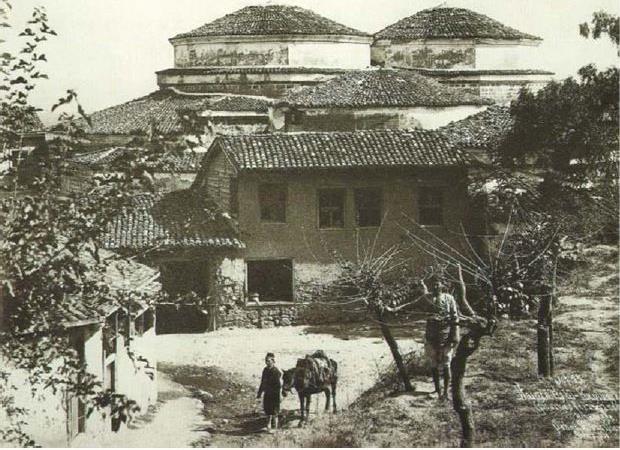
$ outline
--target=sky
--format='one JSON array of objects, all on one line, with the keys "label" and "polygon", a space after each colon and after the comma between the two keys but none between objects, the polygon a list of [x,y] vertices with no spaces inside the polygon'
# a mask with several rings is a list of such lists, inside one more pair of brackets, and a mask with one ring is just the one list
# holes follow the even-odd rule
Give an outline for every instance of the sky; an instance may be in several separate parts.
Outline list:
[{"label": "sky", "polygon": [[[16,31],[23,28],[35,6],[45,6],[51,25],[59,35],[46,43],[44,50],[49,62],[44,68],[51,79],[41,81],[32,95],[32,103],[43,109],[41,116],[48,124],[52,119],[50,106],[68,89],[75,89],[86,111],[91,112],[145,95],[157,89],[155,71],[173,67],[173,49],[168,39],[176,34],[187,31],[248,5],[267,3],[259,0],[12,0],[13,8],[11,23]],[[618,0],[449,0],[445,3],[440,0],[281,0],[273,3],[284,3],[309,8],[322,15],[349,26],[372,33],[418,11],[444,3],[450,6],[468,8],[487,15],[519,30],[542,37],[545,41],[531,54],[531,68],[552,70],[560,78],[575,75],[578,68],[593,62],[601,69],[618,63],[618,54],[612,43],[605,37],[599,40],[585,39],[579,35],[578,24],[589,20],[594,11],[603,10],[618,15],[620,8]],[[19,48],[21,41],[9,36],[5,45],[10,49]]]}]

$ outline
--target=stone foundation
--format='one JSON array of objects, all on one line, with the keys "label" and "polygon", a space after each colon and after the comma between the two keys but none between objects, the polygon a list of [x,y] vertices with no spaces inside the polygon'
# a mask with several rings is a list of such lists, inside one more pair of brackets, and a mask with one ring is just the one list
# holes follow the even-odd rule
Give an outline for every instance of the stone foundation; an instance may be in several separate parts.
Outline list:
[{"label": "stone foundation", "polygon": [[365,310],[346,310],[336,307],[307,303],[266,303],[259,305],[236,306],[220,312],[219,323],[219,328],[269,328],[279,326],[310,325],[359,322],[365,319]]}]

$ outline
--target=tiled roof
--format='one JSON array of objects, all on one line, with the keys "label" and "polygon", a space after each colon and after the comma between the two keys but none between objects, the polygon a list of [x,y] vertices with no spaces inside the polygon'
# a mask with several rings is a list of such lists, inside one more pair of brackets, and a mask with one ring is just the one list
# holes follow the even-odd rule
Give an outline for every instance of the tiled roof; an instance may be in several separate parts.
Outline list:
[{"label": "tiled roof", "polygon": [[496,149],[506,137],[510,131],[514,122],[508,107],[492,106],[486,110],[470,116],[462,120],[450,123],[439,129],[453,144],[463,148],[481,149],[490,150]]},{"label": "tiled roof", "polygon": [[479,76],[500,75],[504,75],[508,76],[513,75],[554,75],[554,72],[544,70],[530,69],[438,69],[416,68],[405,68],[408,70],[427,76],[436,76],[444,78],[467,76]]},{"label": "tiled roof", "polygon": [[179,190],[162,195],[152,194],[143,194],[137,195],[132,205],[126,208],[112,222],[103,240],[105,248],[116,250],[151,250],[243,248],[244,244],[238,239],[238,235],[229,218],[217,208],[215,204],[203,195],[199,195],[190,190]]},{"label": "tiled roof", "polygon": [[213,142],[213,147],[219,145],[240,170],[299,169],[323,169],[369,167],[445,166],[459,165],[466,162],[462,153],[451,145],[440,132],[429,130],[402,130],[390,129],[347,132],[318,132],[231,136],[220,136]]},{"label": "tiled roof", "polygon": [[405,70],[382,69],[353,71],[331,79],[315,86],[299,88],[292,91],[285,97],[284,101],[297,106],[306,107],[402,107],[433,106],[438,107],[464,105],[488,105],[494,102],[449,86],[443,85],[436,81],[413,72]]},{"label": "tiled roof", "polygon": [[[106,266],[106,270],[101,281],[113,292],[133,291],[149,295],[155,295],[161,291],[159,280],[159,271],[138,262],[120,257],[109,251],[100,248],[99,257]],[[101,321],[110,314],[122,306],[112,299],[101,300],[81,296],[64,305],[62,309],[54,311],[54,314],[61,323],[66,326],[74,326],[82,324]],[[92,256],[84,254],[83,259],[93,260]]]},{"label": "tiled roof", "polygon": [[4,127],[21,132],[31,132],[40,131],[45,128],[35,108],[31,107],[26,107],[24,108],[15,108],[11,111],[10,120],[0,114],[0,127]]},{"label": "tiled roof", "polygon": [[147,133],[154,126],[155,131],[162,134],[174,134],[182,131],[181,113],[188,110],[197,111],[215,110],[222,111],[224,106],[229,107],[231,112],[247,111],[267,114],[267,107],[273,102],[269,99],[261,97],[203,94],[186,94],[170,89],[166,89],[153,92],[146,96],[118,105],[95,112],[90,115],[92,127],[82,120],[81,124],[87,133],[98,134],[124,135],[138,132]]},{"label": "tiled roof", "polygon": [[367,33],[351,28],[319,15],[312,11],[304,8],[286,5],[257,5],[245,7],[235,12],[224,16],[191,31],[177,35],[172,39],[187,37],[210,36],[247,35],[284,35],[288,34],[301,35],[343,35],[368,36]]},{"label": "tiled roof", "polygon": [[147,153],[146,149],[125,147],[111,147],[111,148],[73,155],[68,162],[80,166],[86,166],[94,170],[118,170],[131,161],[142,159],[145,166],[158,172],[169,172],[192,173],[197,172],[203,155],[195,152],[185,152],[180,154],[172,153],[157,154]]},{"label": "tiled roof", "polygon": [[477,38],[488,39],[513,40],[529,39],[540,40],[540,38],[509,27],[487,16],[464,8],[437,7],[423,10],[411,16],[405,18],[389,26],[375,34],[375,39],[382,39],[401,40],[454,38],[458,39],[465,38],[473,39]]},{"label": "tiled roof", "polygon": [[[274,74],[278,73],[291,74],[337,74],[347,72],[347,69],[337,68],[305,67],[287,66],[210,66],[212,67],[171,68],[160,70],[155,73],[159,75],[219,75],[242,74]],[[184,89],[181,86],[176,89]]]},{"label": "tiled roof", "polygon": [[93,299],[86,299],[83,298],[68,302],[60,310],[50,311],[50,315],[54,316],[54,320],[67,327],[83,325],[83,324],[103,321],[109,315],[121,307],[115,302],[103,302]]}]

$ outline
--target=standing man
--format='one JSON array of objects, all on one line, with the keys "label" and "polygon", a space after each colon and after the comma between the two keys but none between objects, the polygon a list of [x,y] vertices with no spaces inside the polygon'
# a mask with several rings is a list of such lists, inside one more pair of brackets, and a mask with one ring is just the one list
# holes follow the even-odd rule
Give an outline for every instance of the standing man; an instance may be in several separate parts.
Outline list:
[{"label": "standing man", "polygon": [[[431,308],[431,316],[427,319],[425,337],[425,352],[430,361],[434,386],[440,400],[446,399],[451,379],[450,365],[454,348],[459,341],[458,310],[454,297],[446,292],[447,286],[444,280],[436,274],[432,279],[432,289],[430,293],[425,283],[421,281],[425,297]],[[443,394],[440,385],[440,368],[443,372]]]}]

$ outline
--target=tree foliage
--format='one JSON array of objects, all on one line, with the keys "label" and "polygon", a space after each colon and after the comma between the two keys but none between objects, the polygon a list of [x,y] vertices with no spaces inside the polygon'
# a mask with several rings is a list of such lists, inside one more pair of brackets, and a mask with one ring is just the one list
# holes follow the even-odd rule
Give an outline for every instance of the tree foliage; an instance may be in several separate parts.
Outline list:
[{"label": "tree foliage", "polygon": [[496,161],[502,170],[503,185],[512,185],[525,171],[530,184],[524,188],[530,197],[526,200],[529,208],[553,216],[566,227],[565,232],[583,235],[617,234],[618,199],[617,184],[619,132],[618,100],[619,90],[619,71],[615,67],[600,71],[591,64],[578,70],[579,79],[569,78],[562,81],[553,81],[536,93],[524,89],[510,107],[514,120],[514,126],[495,156]]},{"label": "tree foliage", "polygon": [[[610,161],[618,146],[618,95],[619,71],[615,67],[599,72],[592,64],[579,69],[579,79],[569,78],[559,82],[553,80],[535,94],[528,90],[523,90],[516,101],[511,105],[511,112],[515,120],[514,128],[500,151],[504,163],[511,166],[518,162],[522,162],[528,157],[535,157],[539,165],[569,177],[588,177],[588,169],[593,169],[598,163]],[[585,162],[586,166],[580,166],[575,162]]]},{"label": "tree foliage", "polygon": [[607,35],[610,40],[617,46],[620,44],[620,18],[604,11],[599,11],[594,13],[590,23],[586,22],[579,25],[580,34],[584,37],[589,38],[590,36],[595,39],[599,39],[603,35]]},{"label": "tree foliage", "polygon": [[[25,370],[33,395],[39,390],[62,394],[65,399],[77,397],[86,404],[88,412],[100,409],[118,422],[127,421],[136,408],[135,402],[120,394],[104,389],[101,381],[91,374],[71,344],[65,318],[66,311],[117,305],[130,313],[135,302],[143,299],[139,292],[111,291],[105,280],[106,264],[99,252],[99,238],[113,216],[125,202],[135,185],[129,176],[107,183],[94,182],[82,192],[71,194],[61,191],[59,182],[66,167],[66,157],[80,146],[77,118],[89,120],[72,89],[51,109],[61,111],[56,139],[46,145],[39,160],[40,170],[27,190],[22,189],[14,177],[8,192],[0,193],[0,279],[2,286],[5,318],[0,335],[0,355],[7,368],[0,372],[0,405],[9,420],[0,426],[0,437],[25,446],[36,444],[24,431],[27,411],[15,405],[11,392],[8,368]],[[0,144],[3,158],[7,158],[12,150],[21,150],[23,134],[38,125],[37,109],[30,105],[29,96],[40,80],[47,78],[40,65],[47,60],[40,45],[56,33],[50,26],[44,8],[35,8],[30,19],[19,36],[25,43],[16,56],[6,52],[0,54],[0,69],[3,75],[0,84]],[[7,0],[0,1],[0,20],[3,28],[10,28],[9,17],[11,6]],[[71,107],[77,110],[77,115],[69,112]]]}]

